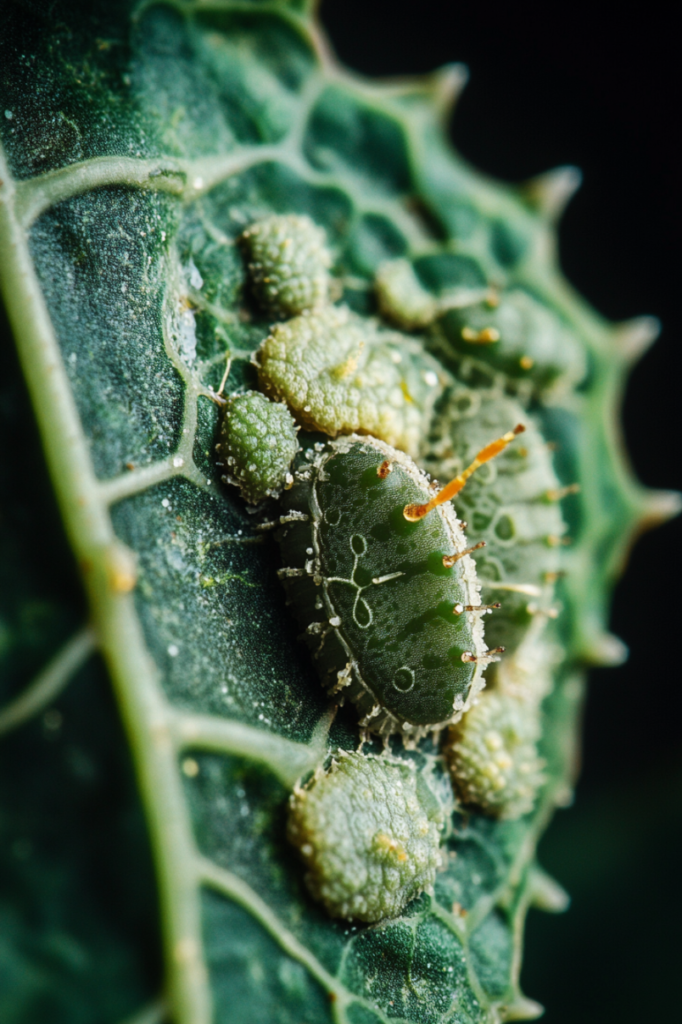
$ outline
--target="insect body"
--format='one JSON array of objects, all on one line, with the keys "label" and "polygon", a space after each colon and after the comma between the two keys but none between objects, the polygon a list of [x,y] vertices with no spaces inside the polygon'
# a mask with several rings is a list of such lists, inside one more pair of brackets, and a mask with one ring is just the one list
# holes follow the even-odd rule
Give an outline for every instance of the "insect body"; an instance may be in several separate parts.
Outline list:
[{"label": "insect body", "polygon": [[277,535],[285,564],[280,574],[317,665],[324,686],[330,693],[351,696],[363,714],[362,725],[376,733],[422,734],[459,716],[482,685],[482,670],[486,660],[478,581],[462,527],[450,505],[442,505],[420,521],[410,523],[403,513],[407,505],[427,501],[434,495],[429,483],[410,458],[376,439],[353,436],[326,443],[298,458],[292,487],[282,494],[282,526]]},{"label": "insect body", "polygon": [[423,448],[422,461],[429,471],[443,479],[461,472],[485,441],[503,430],[507,424],[522,418],[527,428],[519,445],[509,446],[492,464],[472,478],[457,500],[460,514],[468,522],[467,533],[473,542],[485,541],[485,545],[474,553],[484,601],[501,601],[502,610],[486,621],[486,637],[491,645],[502,643],[509,655],[522,639],[534,615],[551,613],[554,584],[561,571],[561,554],[566,527],[562,515],[559,500],[570,488],[562,490],[552,467],[551,455],[533,419],[516,401],[508,396],[457,387],[447,394]]},{"label": "insect body", "polygon": [[329,271],[332,257],[327,248],[325,232],[306,215],[286,214],[271,216],[252,225],[241,235],[241,242],[247,256],[251,289],[263,311],[278,318],[290,317],[327,302],[330,282]]},{"label": "insect body", "polygon": [[485,691],[463,720],[451,728],[446,752],[455,789],[464,802],[478,807],[491,815],[513,820],[532,810],[537,790],[544,780],[542,772],[544,764],[538,756],[536,744],[540,734],[540,720],[536,706],[503,692]]},{"label": "insect body", "polygon": [[388,758],[341,752],[326,773],[319,770],[306,786],[295,790],[289,803],[288,838],[298,849],[307,869],[305,878],[312,895],[323,903],[331,916],[370,922],[398,915],[409,901],[424,891],[432,888],[441,859],[439,847],[444,818],[443,810],[422,773],[406,762]]},{"label": "insect body", "polygon": [[470,461],[482,441],[521,414],[527,427],[521,444],[507,448],[489,467],[474,478],[458,500],[458,507],[467,520],[469,538],[486,544],[474,552],[484,599],[499,598],[503,608],[486,622],[487,643],[505,643],[505,660],[493,667],[487,687],[464,717],[450,729],[446,755],[455,789],[461,800],[492,816],[514,820],[530,810],[544,777],[536,745],[541,732],[541,701],[550,689],[555,649],[546,637],[548,623],[557,612],[554,606],[554,584],[561,571],[561,543],[565,529],[559,501],[571,488],[561,489],[551,465],[551,455],[531,415],[525,414],[516,400],[498,393],[474,392],[461,388],[447,395],[424,449],[425,464],[443,476],[458,472]]},{"label": "insect body", "polygon": [[378,304],[385,317],[404,330],[430,330],[431,344],[443,361],[457,372],[463,361],[468,360],[494,373],[506,383],[542,394],[559,387],[563,389],[577,385],[587,374],[587,362],[582,346],[557,315],[524,290],[514,289],[500,293],[488,285],[482,267],[472,258],[451,254],[438,257],[422,257],[413,263],[403,259],[384,263],[377,271],[375,288]]},{"label": "insect body", "polygon": [[544,391],[559,384],[563,387],[573,387],[581,381],[587,371],[585,353],[578,341],[552,312],[524,291],[512,290],[492,301],[488,300],[463,308],[450,310],[440,323],[447,346],[455,358],[472,357],[503,373],[507,379],[531,380],[534,389]]},{"label": "insect body", "polygon": [[226,402],[217,449],[226,469],[224,481],[238,486],[244,499],[253,503],[278,494],[287,479],[289,468],[298,448],[297,429],[289,412],[283,404],[270,402],[260,393],[252,391],[230,397]]},{"label": "insect body", "polygon": [[375,321],[355,315],[347,307],[328,306],[275,325],[256,355],[261,387],[270,396],[287,402],[298,422],[307,429],[322,431],[331,436],[356,432],[370,434],[413,455],[417,454],[421,438],[428,428],[434,403],[441,391],[442,370],[437,361],[426,353],[420,343],[397,332],[379,328]]}]

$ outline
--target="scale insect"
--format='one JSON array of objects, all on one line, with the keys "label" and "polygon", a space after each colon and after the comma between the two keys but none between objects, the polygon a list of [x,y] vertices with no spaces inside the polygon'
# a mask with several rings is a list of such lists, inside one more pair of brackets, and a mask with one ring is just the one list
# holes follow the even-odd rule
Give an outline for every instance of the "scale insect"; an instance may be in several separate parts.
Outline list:
[{"label": "scale insect", "polygon": [[513,820],[532,810],[537,790],[545,780],[543,773],[544,763],[538,754],[536,745],[540,735],[540,720],[536,706],[506,692],[483,691],[476,703],[462,720],[450,728],[445,752],[454,788],[461,800],[480,809],[490,816]]},{"label": "scale insect", "polygon": [[279,319],[295,316],[306,310],[322,306],[328,301],[330,282],[329,270],[332,259],[326,244],[326,233],[306,215],[282,214],[269,217],[254,223],[242,233],[240,241],[248,262],[249,278],[252,292],[263,311]]},{"label": "scale insect", "polygon": [[441,393],[443,373],[437,361],[426,353],[419,342],[400,333],[382,328],[373,320],[353,314],[347,307],[330,305],[274,325],[254,357],[261,389],[269,396],[286,402],[299,424],[308,431],[320,431],[329,436],[356,433],[372,435],[414,456],[418,453],[421,439],[428,430],[435,402]]},{"label": "scale insect", "polygon": [[424,891],[432,892],[437,870],[442,866],[441,835],[445,822],[444,811],[428,783],[424,773],[408,762],[384,756],[379,757],[339,751],[327,771],[319,769],[304,787],[296,787],[290,798],[287,833],[290,841],[298,850],[306,868],[305,881],[313,897],[322,903],[332,917],[371,923],[400,914],[408,902]]},{"label": "scale insect", "polygon": [[468,360],[496,374],[507,386],[542,395],[576,386],[587,374],[587,359],[579,341],[556,314],[520,288],[499,291],[488,283],[481,265],[474,258],[451,255],[436,257],[422,257],[413,262],[403,259],[387,262],[379,267],[375,280],[375,293],[379,307],[384,317],[406,331],[428,331],[429,343],[443,361],[457,371],[463,360]]},{"label": "scale insect", "polygon": [[518,401],[504,394],[476,391],[457,384],[445,397],[422,449],[422,464],[432,475],[447,479],[468,464],[488,437],[496,435],[510,422],[523,418],[526,429],[521,442],[508,448],[486,471],[475,476],[457,502],[460,515],[468,521],[468,534],[473,542],[486,542],[474,555],[484,600],[501,600],[502,611],[487,621],[486,637],[490,645],[504,644],[508,654],[516,649],[536,616],[555,616],[554,585],[561,576],[566,546],[566,528],[560,502],[577,490],[575,485],[563,489],[552,467],[552,456],[533,414],[524,410]]},{"label": "scale insect", "polygon": [[216,447],[226,471],[223,481],[238,486],[243,497],[247,502],[255,503],[278,494],[282,487],[290,478],[289,469],[298,448],[297,431],[294,421],[285,405],[271,402],[258,392],[249,391],[242,394],[234,395],[226,400],[219,441]]}]

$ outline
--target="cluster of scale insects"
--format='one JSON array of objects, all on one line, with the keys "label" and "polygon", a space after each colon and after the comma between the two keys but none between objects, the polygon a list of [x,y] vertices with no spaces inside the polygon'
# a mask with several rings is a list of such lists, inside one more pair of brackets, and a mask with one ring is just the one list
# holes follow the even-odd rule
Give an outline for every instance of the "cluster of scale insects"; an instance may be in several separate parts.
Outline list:
[{"label": "cluster of scale insects", "polygon": [[[434,885],[449,810],[430,770],[389,753],[392,736],[412,751],[424,737],[443,737],[440,748],[452,785],[449,799],[493,817],[516,818],[531,811],[544,775],[538,751],[541,702],[549,691],[556,652],[545,627],[556,613],[552,603],[564,527],[559,507],[560,490],[542,434],[518,399],[495,389],[467,389],[456,375],[471,348],[522,388],[544,389],[578,380],[585,371],[577,343],[552,321],[552,315],[522,291],[499,295],[488,288],[430,291],[423,282],[430,269],[401,259],[381,266],[374,284],[381,320],[359,315],[333,301],[332,260],[324,231],[305,215],[274,215],[250,226],[240,238],[253,299],[274,324],[255,356],[260,390],[236,393],[225,400],[218,449],[226,483],[238,486],[245,501],[268,510],[277,502],[277,515],[262,525],[273,529],[284,561],[279,575],[325,690],[337,705],[349,701],[356,707],[362,738],[381,737],[386,748],[382,756],[341,751],[290,796],[288,833],[305,863],[308,888],[333,917],[371,922],[398,915],[410,900]],[[460,499],[472,526],[459,519],[450,501],[467,485]],[[434,357],[414,334],[429,328]],[[441,489],[432,477],[453,478]]]}]

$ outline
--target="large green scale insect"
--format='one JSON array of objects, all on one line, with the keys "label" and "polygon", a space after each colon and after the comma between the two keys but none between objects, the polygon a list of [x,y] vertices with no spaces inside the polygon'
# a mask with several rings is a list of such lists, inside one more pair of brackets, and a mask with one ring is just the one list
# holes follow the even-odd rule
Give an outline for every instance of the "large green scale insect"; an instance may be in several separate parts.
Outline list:
[{"label": "large green scale insect", "polygon": [[349,696],[359,706],[362,727],[385,735],[399,731],[408,736],[443,726],[463,710],[482,687],[482,668],[494,657],[485,649],[477,574],[461,524],[450,505],[441,505],[425,518],[412,522],[404,516],[404,507],[429,501],[429,483],[410,458],[378,440],[353,436],[330,442],[300,457],[291,488],[281,494],[282,524],[276,535],[285,564],[280,574],[325,688],[332,695]]}]

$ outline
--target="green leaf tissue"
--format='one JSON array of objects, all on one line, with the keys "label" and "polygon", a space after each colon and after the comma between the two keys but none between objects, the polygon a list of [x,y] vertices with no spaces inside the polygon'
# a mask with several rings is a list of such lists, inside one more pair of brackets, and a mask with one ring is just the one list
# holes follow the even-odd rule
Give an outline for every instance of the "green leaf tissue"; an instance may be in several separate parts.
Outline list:
[{"label": "green leaf tissue", "polygon": [[610,593],[635,533],[679,509],[676,495],[648,492],[632,477],[619,444],[616,411],[628,367],[656,333],[652,320],[609,324],[572,292],[557,267],[555,223],[575,181],[570,170],[553,171],[521,187],[495,183],[468,167],[447,142],[447,122],[465,76],[455,64],[419,80],[369,81],[340,67],[305,0],[61,1],[7,6],[0,43],[0,284],[15,347],[3,348],[0,384],[0,836],[0,1017],[7,1024],[161,1024],[484,1024],[537,1018],[543,1009],[518,986],[527,907],[563,910],[568,897],[537,865],[535,847],[555,808],[572,800],[585,669],[621,660],[623,645],[606,631]]}]

